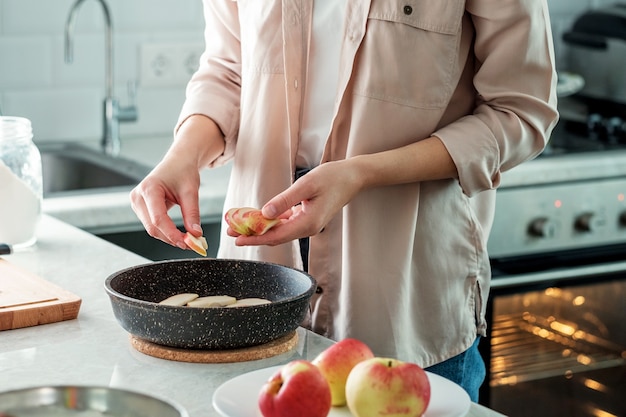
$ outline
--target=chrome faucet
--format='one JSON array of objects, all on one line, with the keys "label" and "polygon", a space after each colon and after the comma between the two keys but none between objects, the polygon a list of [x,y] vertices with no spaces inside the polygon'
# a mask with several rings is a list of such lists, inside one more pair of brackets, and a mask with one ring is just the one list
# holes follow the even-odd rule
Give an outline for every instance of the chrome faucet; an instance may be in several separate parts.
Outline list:
[{"label": "chrome faucet", "polygon": [[[105,35],[105,97],[103,105],[103,133],[101,144],[103,151],[108,154],[116,156],[120,153],[121,143],[119,129],[119,122],[137,121],[137,111],[136,106],[121,107],[118,100],[113,95],[113,90],[114,86],[113,77],[113,44],[112,25],[110,12],[105,0],[95,0],[100,3],[104,15],[106,32]],[[70,64],[73,60],[73,38],[75,21],[78,14],[79,7],[86,0],[76,0],[71,9],[65,27],[65,61]],[[134,91],[130,91],[131,97],[134,97]]]}]

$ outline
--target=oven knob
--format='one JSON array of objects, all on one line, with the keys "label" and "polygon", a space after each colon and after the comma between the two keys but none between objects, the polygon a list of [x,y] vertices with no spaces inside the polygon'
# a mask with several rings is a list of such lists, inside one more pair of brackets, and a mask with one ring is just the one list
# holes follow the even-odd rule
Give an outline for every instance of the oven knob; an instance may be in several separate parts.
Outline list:
[{"label": "oven knob", "polygon": [[598,228],[603,226],[604,222],[602,218],[595,216],[593,212],[589,212],[581,214],[577,217],[574,226],[577,231],[582,232],[592,232]]},{"label": "oven knob", "polygon": [[626,128],[626,122],[619,117],[611,117],[607,122],[607,131],[609,143],[616,144],[623,143],[625,138]]},{"label": "oven knob", "polygon": [[555,223],[549,219],[544,217],[540,217],[535,219],[530,222],[528,229],[528,233],[534,237],[551,238],[555,236],[557,227]]},{"label": "oven knob", "polygon": [[605,136],[606,131],[606,127],[604,122],[604,118],[599,114],[593,113],[588,116],[587,121],[587,128],[588,134],[590,139],[595,140],[599,140]]}]

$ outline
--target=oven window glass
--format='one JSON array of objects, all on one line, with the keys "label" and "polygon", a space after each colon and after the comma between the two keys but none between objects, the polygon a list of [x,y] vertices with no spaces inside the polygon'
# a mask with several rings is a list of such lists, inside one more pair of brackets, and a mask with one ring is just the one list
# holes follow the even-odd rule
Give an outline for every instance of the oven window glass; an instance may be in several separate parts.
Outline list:
[{"label": "oven window glass", "polygon": [[624,275],[621,280],[539,290],[505,295],[493,294],[489,404],[493,408],[509,416],[568,416],[611,417],[626,416],[626,280]]}]

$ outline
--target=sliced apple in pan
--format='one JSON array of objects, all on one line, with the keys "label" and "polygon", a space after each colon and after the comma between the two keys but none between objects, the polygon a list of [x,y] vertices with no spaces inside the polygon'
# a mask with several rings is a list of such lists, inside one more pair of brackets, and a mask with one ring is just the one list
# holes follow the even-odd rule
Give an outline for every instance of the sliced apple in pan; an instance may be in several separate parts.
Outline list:
[{"label": "sliced apple in pan", "polygon": [[262,298],[244,298],[242,299],[238,299],[235,303],[227,305],[226,307],[233,308],[249,306],[253,306],[266,304],[270,304],[271,302],[272,301]]},{"label": "sliced apple in pan", "polygon": [[203,236],[199,237],[194,236],[188,232],[184,236],[183,240],[187,246],[188,246],[194,251],[199,254],[203,256],[207,256],[208,244],[206,240]]},{"label": "sliced apple in pan", "polygon": [[218,295],[216,296],[210,296],[200,297],[193,300],[187,303],[188,306],[193,307],[222,307],[227,306],[233,304],[237,301],[235,297],[224,295]]},{"label": "sliced apple in pan", "polygon": [[199,295],[194,293],[179,293],[181,294],[176,294],[169,297],[161,301],[159,304],[163,305],[176,306],[182,306],[186,305],[199,297]]},{"label": "sliced apple in pan", "polygon": [[262,235],[281,221],[278,219],[269,219],[263,216],[261,210],[248,207],[244,207],[240,208],[232,208],[225,213],[225,221],[233,230],[242,235],[252,236],[253,235]]}]

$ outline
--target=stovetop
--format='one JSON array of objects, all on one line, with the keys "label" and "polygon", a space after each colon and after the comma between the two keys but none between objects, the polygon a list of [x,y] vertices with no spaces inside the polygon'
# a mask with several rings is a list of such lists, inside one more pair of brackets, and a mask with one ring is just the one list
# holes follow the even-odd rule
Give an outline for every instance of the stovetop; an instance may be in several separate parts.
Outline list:
[{"label": "stovetop", "polygon": [[562,119],[553,133],[547,147],[542,154],[543,157],[557,155],[577,153],[600,152],[607,152],[626,149],[626,120],[616,116],[607,117],[597,113],[592,113],[584,120],[573,120]]},{"label": "stovetop", "polygon": [[594,105],[590,107],[588,102],[569,97],[559,102],[560,119],[551,136],[548,145],[538,157],[504,173],[501,188],[538,185],[542,186],[555,185],[568,182],[603,180],[607,178],[626,177],[626,106]]}]

